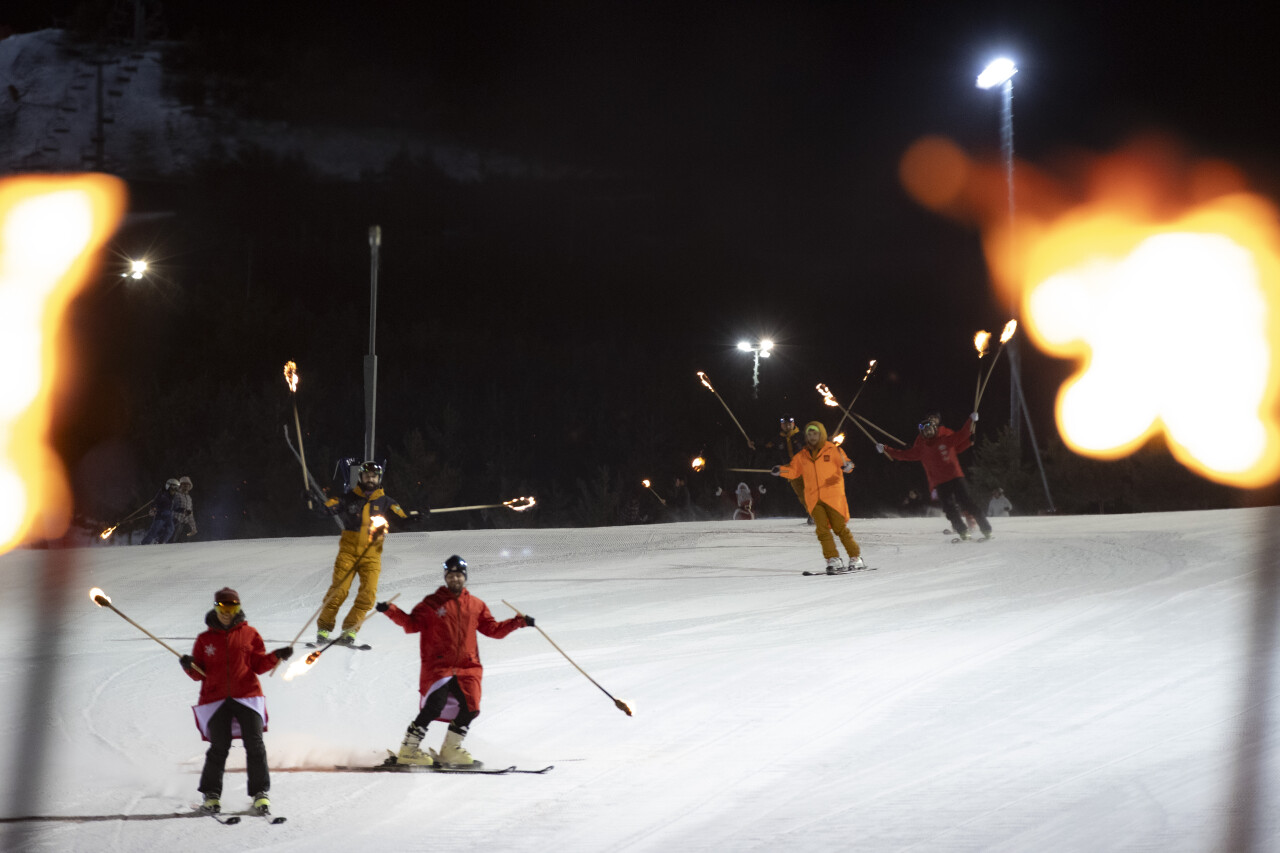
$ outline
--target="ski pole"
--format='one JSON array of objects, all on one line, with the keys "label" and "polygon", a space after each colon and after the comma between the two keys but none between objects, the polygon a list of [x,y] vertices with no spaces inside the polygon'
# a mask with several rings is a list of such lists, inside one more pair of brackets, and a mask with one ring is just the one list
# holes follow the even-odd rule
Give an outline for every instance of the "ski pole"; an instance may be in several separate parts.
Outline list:
[{"label": "ski pole", "polygon": [[750,438],[727,404],[714,388],[711,383],[708,376],[703,371],[698,371],[697,374],[702,384],[710,390],[721,403],[746,440],[749,447],[752,451],[756,449],[754,443]]},{"label": "ski pole", "polygon": [[[616,698],[598,683],[564,652],[537,624],[533,625],[551,645],[572,665],[607,696],[614,701],[615,706],[629,716],[633,716],[632,709],[622,700]],[[518,608],[503,599],[503,603],[521,616],[525,616]]]},{"label": "ski pole", "polygon": [[906,443],[875,424],[865,417],[858,413],[854,413],[854,418],[860,420],[867,425],[889,437],[899,444],[905,447]]},{"label": "ski pole", "polygon": [[[321,655],[331,647],[341,641],[341,635],[332,640],[324,646],[311,654],[306,659],[307,666],[315,663]],[[365,613],[358,621],[353,629],[357,631],[370,614],[377,611],[372,610]],[[397,593],[385,602],[391,604],[401,593]]]},{"label": "ski pole", "polygon": [[295,362],[289,360],[284,367],[284,375],[291,392],[293,412],[296,430],[299,442],[299,459],[301,464],[304,483],[304,490],[308,496],[307,501],[309,510],[313,507],[310,478],[305,462],[305,452],[296,402],[296,390],[299,379]]},{"label": "ski pole", "polygon": [[107,540],[119,526],[137,517],[153,503],[155,499],[153,498],[132,512],[115,524],[105,529],[99,534],[101,539]]},{"label": "ski pole", "polygon": [[[139,624],[124,614],[112,604],[111,599],[99,588],[90,589],[91,600],[100,607],[108,608],[144,633],[180,659],[182,655]],[[190,667],[203,676],[206,672],[193,662]]]},{"label": "ski pole", "polygon": [[772,473],[772,469],[754,468],[734,468],[730,467],[723,470],[735,472],[754,473]]},{"label": "ski pole", "polygon": [[503,502],[491,504],[448,507],[430,510],[431,514],[476,510],[505,507],[517,512],[522,512],[536,505],[536,499],[532,497],[520,497]]},{"label": "ski pole", "polygon": [[[374,543],[378,541],[385,535],[386,525],[385,520],[380,516],[373,516],[371,520],[372,530],[370,540],[338,583],[339,587],[346,583],[359,566]],[[296,645],[302,635],[330,601],[331,596],[327,596],[318,609],[312,614],[290,643],[290,647]],[[279,665],[278,660],[276,665],[268,672],[268,676],[273,676]],[[375,519],[381,522],[378,526],[373,524]]]}]

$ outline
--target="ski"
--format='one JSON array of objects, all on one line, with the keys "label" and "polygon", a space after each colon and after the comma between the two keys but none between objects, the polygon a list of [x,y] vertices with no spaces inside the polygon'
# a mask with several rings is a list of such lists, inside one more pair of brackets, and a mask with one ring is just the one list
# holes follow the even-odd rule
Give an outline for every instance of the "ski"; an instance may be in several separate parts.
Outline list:
[{"label": "ski", "polygon": [[224,825],[235,825],[240,823],[241,818],[237,815],[225,815],[220,812],[209,811],[203,809],[199,809],[191,816],[207,816],[212,818]]},{"label": "ski", "polygon": [[[873,566],[868,566],[860,569],[846,569],[830,574],[830,576],[838,576],[878,570]],[[829,576],[825,569],[820,571],[809,571],[807,570],[802,572],[803,576]]]},{"label": "ski", "polygon": [[[323,507],[326,501],[323,490],[312,474],[307,469],[306,477],[314,498],[318,501],[318,505]],[[302,460],[300,455],[292,443],[287,424],[283,428],[286,442],[290,450],[301,465]],[[342,521],[336,515],[332,517],[340,531],[344,529]]]},{"label": "ski", "polygon": [[276,825],[282,824],[287,821],[287,817],[274,815],[268,810],[261,810],[253,809],[248,813],[252,816],[262,817],[267,820],[269,824]]},{"label": "ski", "polygon": [[369,644],[363,644],[359,645],[342,643],[334,642],[336,643],[317,644],[313,642],[308,642],[304,644],[307,648],[315,649],[318,648],[326,648],[329,646],[346,648],[354,650],[368,651],[374,648]]},{"label": "ski", "polygon": [[519,768],[514,765],[502,768],[489,768],[469,769],[456,765],[419,765],[397,764],[392,759],[391,763],[368,766],[335,765],[334,770],[342,772],[372,772],[429,773],[462,775],[466,774],[479,775],[506,775],[521,774],[542,775],[553,769],[554,764],[537,770]]}]

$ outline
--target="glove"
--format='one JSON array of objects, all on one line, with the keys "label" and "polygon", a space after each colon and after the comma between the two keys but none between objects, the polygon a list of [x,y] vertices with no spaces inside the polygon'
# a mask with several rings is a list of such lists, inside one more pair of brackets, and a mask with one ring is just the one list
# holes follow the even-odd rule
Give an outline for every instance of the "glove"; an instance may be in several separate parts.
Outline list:
[{"label": "glove", "polygon": [[979,413],[975,411],[971,414],[970,418],[972,422],[977,423],[979,419]]},{"label": "glove", "polygon": [[388,602],[378,602],[374,608],[379,612],[385,613],[389,609],[390,605]]},{"label": "glove", "polygon": [[885,450],[885,445],[881,443],[876,443],[875,446],[877,453],[883,454]]},{"label": "glove", "polygon": [[763,486],[759,486],[757,487],[759,494],[763,495],[767,493],[767,489]]},{"label": "glove", "polygon": [[771,468],[770,473],[774,476],[781,476],[780,466],[775,465]]},{"label": "glove", "polygon": [[194,662],[192,655],[185,655],[180,656],[179,661],[184,671],[192,672],[192,666]]},{"label": "glove", "polygon": [[842,470],[846,473],[851,472],[854,468],[854,464],[850,461],[846,461],[842,466]]},{"label": "glove", "polygon": [[533,617],[525,613],[524,620],[527,627],[535,627],[535,621]]},{"label": "glove", "polygon": [[715,491],[715,495],[718,497],[722,495],[723,494],[723,490],[722,488],[718,486]]},{"label": "glove", "polygon": [[293,649],[290,645],[273,650],[272,653],[276,656],[278,660],[283,661],[287,660],[293,655]]}]

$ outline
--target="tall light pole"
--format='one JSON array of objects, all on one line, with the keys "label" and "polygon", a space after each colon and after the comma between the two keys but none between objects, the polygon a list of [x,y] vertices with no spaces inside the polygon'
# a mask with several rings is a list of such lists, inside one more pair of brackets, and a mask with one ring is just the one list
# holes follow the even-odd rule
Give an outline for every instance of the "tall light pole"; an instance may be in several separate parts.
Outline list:
[{"label": "tall light pole", "polygon": [[[988,90],[999,86],[1002,94],[1001,129],[1001,147],[1006,179],[1010,234],[1012,238],[1016,215],[1014,177],[1012,103],[1013,91],[1012,79],[1018,70],[1014,62],[1007,58],[1000,58],[991,62],[976,79],[976,86]],[[1011,380],[1010,387],[1010,433],[1015,443],[1020,444],[1019,395],[1017,390],[1018,370],[1020,365],[1018,340],[1015,336],[1008,345]],[[1018,317],[1018,295],[1015,287],[1012,309],[1014,320]]]},{"label": "tall light pole", "polygon": [[737,345],[739,350],[752,353],[754,358],[753,373],[753,397],[758,399],[760,358],[768,358],[774,345],[770,339],[763,339],[757,344],[752,344],[748,341],[740,341]]},{"label": "tall light pole", "polygon": [[[1016,215],[1012,110],[1013,90],[1012,78],[1018,71],[1016,64],[1009,58],[998,58],[991,62],[977,78],[976,85],[986,91],[999,85],[1002,95],[1001,126],[1001,146],[1006,178],[1011,253],[1016,257]],[[1021,447],[1021,428],[1020,413],[1025,419],[1050,512],[1056,512],[1034,432],[1022,390],[1020,372],[1020,341],[1016,336],[1008,342],[1010,377],[1010,435],[1016,449]],[[1012,317],[1017,320],[1019,313],[1019,291],[1015,282],[1011,308]]]},{"label": "tall light pole", "polygon": [[369,239],[371,262],[369,341],[369,352],[364,359],[366,425],[365,434],[365,461],[374,460],[375,430],[376,424],[377,360],[375,349],[376,338],[377,290],[381,241],[381,227],[373,224],[369,229]]}]

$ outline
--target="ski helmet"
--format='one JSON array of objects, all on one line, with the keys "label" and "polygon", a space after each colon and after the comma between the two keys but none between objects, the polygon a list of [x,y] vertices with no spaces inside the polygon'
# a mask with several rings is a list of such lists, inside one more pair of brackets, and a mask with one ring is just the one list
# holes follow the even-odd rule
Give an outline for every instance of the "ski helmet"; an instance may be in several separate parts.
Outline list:
[{"label": "ski helmet", "polygon": [[365,484],[366,478],[370,477],[374,478],[373,484],[376,485],[381,483],[383,475],[383,469],[381,465],[374,461],[365,461],[359,468],[358,480],[361,484]]},{"label": "ski helmet", "polygon": [[167,488],[179,488],[180,484],[178,480],[174,478],[170,478],[166,481],[165,486]]},{"label": "ski helmet", "polygon": [[444,561],[443,566],[445,574],[452,572],[459,572],[466,576],[467,574],[468,564],[463,558],[456,554],[450,556]]},{"label": "ski helmet", "polygon": [[192,482],[189,476],[184,476],[179,478],[179,482],[180,486],[193,486]]}]

